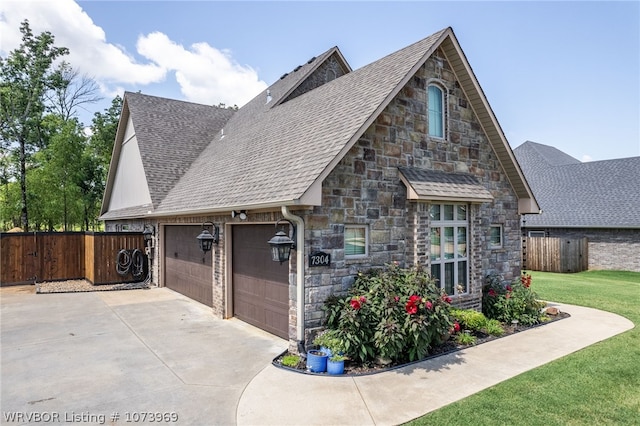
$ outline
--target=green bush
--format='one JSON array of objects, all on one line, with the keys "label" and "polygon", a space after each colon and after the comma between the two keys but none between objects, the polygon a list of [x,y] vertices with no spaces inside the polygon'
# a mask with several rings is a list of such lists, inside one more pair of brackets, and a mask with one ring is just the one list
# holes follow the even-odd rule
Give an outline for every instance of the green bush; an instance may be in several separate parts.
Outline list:
[{"label": "green bush", "polygon": [[282,365],[294,368],[298,365],[300,361],[300,357],[296,355],[294,355],[288,354],[290,355],[285,355],[282,359]]},{"label": "green bush", "polygon": [[379,357],[396,362],[402,362],[418,360],[427,356],[430,348],[441,343],[451,330],[453,323],[450,314],[450,300],[435,283],[424,269],[419,267],[406,269],[391,264],[384,270],[371,270],[365,273],[359,273],[354,284],[345,297],[332,296],[325,301],[326,327],[337,331],[346,355],[363,363],[368,363]]},{"label": "green bush", "polygon": [[475,336],[470,333],[466,332],[464,332],[456,334],[455,339],[458,344],[465,345],[475,345],[477,341],[477,340],[476,336]]},{"label": "green bush", "polygon": [[483,288],[483,312],[487,318],[495,319],[504,323],[510,323],[514,320],[523,325],[532,325],[541,322],[541,310],[544,306],[544,303],[539,301],[536,293],[530,289],[531,279],[529,275],[522,275],[519,280],[514,281],[511,284],[502,282],[501,277],[495,274],[492,274],[486,277],[486,282]]},{"label": "green bush", "polygon": [[463,329],[469,330],[475,332],[481,331],[485,326],[488,320],[484,314],[480,312],[470,309],[457,309],[453,308],[452,311],[452,315],[460,324]]},{"label": "green bush", "polygon": [[487,321],[484,326],[483,331],[487,334],[494,336],[499,336],[503,335],[505,331],[503,326],[502,325],[498,320],[494,319],[487,319]]}]

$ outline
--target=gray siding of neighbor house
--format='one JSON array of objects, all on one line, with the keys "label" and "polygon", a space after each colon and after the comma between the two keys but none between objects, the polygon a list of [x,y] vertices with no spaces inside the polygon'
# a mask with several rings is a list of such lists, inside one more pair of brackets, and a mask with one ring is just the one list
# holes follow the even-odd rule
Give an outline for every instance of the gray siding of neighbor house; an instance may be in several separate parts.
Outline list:
[{"label": "gray siding of neighbor house", "polygon": [[[440,171],[468,173],[476,177],[494,195],[493,203],[473,204],[470,209],[469,233],[471,239],[469,292],[454,299],[456,305],[480,309],[483,278],[491,272],[497,272],[509,281],[519,276],[521,257],[520,218],[517,212],[518,201],[479,123],[455,80],[454,75],[442,54],[438,60],[430,59],[400,92],[323,182],[323,205],[314,208],[313,213],[305,218],[310,252],[323,251],[332,254],[332,268],[308,268],[306,276],[307,299],[305,325],[307,329],[321,326],[323,315],[322,304],[331,293],[343,293],[348,289],[358,271],[395,262],[405,266],[416,264],[429,265],[429,204],[425,202],[411,202],[407,200],[406,188],[400,181],[397,166],[406,166]],[[448,117],[445,140],[429,137],[427,132],[426,89],[429,81],[434,78],[447,88]],[[344,257],[344,224],[367,224],[369,231],[369,257],[352,261]],[[489,246],[489,226],[498,223],[504,228],[503,248],[492,250]]]},{"label": "gray siding of neighbor house", "polygon": [[616,270],[640,272],[640,229],[607,229],[585,228],[545,228],[548,237],[569,238],[581,238],[586,237],[588,240],[588,266],[589,270]]}]

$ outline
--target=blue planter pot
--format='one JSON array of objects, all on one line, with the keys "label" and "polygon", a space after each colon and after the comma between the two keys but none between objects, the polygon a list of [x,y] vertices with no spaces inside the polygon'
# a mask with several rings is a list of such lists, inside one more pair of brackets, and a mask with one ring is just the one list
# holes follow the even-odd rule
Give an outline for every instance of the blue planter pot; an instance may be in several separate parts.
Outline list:
[{"label": "blue planter pot", "polygon": [[340,361],[332,361],[329,359],[327,363],[327,370],[328,374],[335,375],[340,375],[344,373],[344,360]]},{"label": "blue planter pot", "polygon": [[320,351],[324,352],[329,358],[333,355],[332,351],[329,348],[322,346],[320,347]]},{"label": "blue planter pot", "polygon": [[327,361],[328,357],[326,353],[318,350],[312,350],[307,353],[307,358],[306,365],[308,370],[312,372],[322,373],[326,371],[327,367]]}]

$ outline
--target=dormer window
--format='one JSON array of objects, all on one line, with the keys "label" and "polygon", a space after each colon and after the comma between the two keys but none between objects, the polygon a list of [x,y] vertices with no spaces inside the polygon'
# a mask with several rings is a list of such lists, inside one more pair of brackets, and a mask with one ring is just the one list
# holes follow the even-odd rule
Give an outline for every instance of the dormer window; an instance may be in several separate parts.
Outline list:
[{"label": "dormer window", "polygon": [[428,132],[429,136],[440,138],[444,138],[444,120],[445,116],[444,109],[444,92],[440,87],[434,84],[430,84],[428,87]]}]

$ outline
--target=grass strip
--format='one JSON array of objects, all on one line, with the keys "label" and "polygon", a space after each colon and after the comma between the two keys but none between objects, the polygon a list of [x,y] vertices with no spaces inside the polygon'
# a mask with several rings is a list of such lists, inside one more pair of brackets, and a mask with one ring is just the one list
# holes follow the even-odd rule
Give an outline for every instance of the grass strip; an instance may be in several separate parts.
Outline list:
[{"label": "grass strip", "polygon": [[[637,326],[631,330],[530,371],[414,420],[408,425],[546,425],[640,425],[640,326],[640,273],[613,271],[589,271],[573,274],[562,274],[531,272],[533,280],[532,287],[541,299],[557,302],[590,307],[619,314],[631,320]],[[515,359],[505,359],[504,363],[519,362]]]}]

